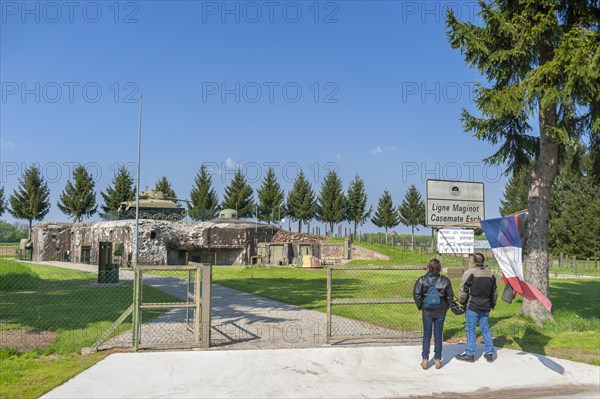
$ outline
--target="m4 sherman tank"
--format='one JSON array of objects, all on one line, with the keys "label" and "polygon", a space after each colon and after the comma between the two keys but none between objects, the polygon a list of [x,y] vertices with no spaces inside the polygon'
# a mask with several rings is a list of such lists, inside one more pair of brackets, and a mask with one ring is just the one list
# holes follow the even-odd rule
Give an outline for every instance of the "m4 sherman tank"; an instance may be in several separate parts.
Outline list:
[{"label": "m4 sherman tank", "polygon": [[[139,219],[146,219],[180,221],[187,215],[186,209],[178,206],[177,203],[178,199],[166,197],[161,191],[150,190],[140,193],[139,202]],[[118,210],[119,219],[135,219],[136,209],[136,201],[128,201],[120,203]]]}]

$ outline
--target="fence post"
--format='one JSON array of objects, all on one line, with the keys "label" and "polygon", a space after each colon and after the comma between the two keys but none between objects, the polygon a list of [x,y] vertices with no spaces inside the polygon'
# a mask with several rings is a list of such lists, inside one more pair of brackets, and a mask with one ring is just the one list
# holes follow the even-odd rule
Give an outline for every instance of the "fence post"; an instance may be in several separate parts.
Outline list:
[{"label": "fence post", "polygon": [[[195,321],[194,325],[195,333],[195,344],[200,345],[202,341],[201,339],[202,323],[201,293],[202,273],[201,267],[199,264],[196,269],[194,284],[194,290],[195,312]],[[186,291],[186,296],[189,292],[189,286]],[[188,286],[190,280],[188,277]],[[186,298],[186,301],[190,300]]]},{"label": "fence post", "polygon": [[573,258],[573,268],[574,274],[577,274],[577,266],[576,255],[574,255]]},{"label": "fence post", "polygon": [[201,310],[201,322],[202,326],[201,341],[201,348],[206,349],[210,348],[211,334],[211,319],[212,297],[212,266],[209,264],[203,264],[202,268]]},{"label": "fence post", "polygon": [[563,253],[561,252],[559,256],[559,269],[563,267]]},{"label": "fence post", "polygon": [[597,254],[594,254],[594,258],[595,270],[598,271],[597,256]]},{"label": "fence post", "polygon": [[327,309],[326,332],[326,342],[328,343],[330,342],[331,334],[332,306],[331,302],[332,298],[332,266],[330,265],[327,269]]},{"label": "fence post", "polygon": [[132,343],[133,349],[137,351],[139,343],[140,321],[140,294],[141,290],[140,286],[141,282],[141,274],[138,266],[136,265],[134,269],[134,276],[133,303],[134,307],[133,312],[133,322],[132,339]]},{"label": "fence post", "polygon": [[587,261],[587,270],[590,271],[591,271],[590,264],[590,259],[588,256]]}]

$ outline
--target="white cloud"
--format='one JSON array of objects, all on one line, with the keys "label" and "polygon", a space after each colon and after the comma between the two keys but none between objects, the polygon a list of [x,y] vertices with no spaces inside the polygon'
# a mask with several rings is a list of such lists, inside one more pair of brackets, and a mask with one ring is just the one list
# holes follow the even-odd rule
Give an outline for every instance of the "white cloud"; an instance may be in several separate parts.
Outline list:
[{"label": "white cloud", "polygon": [[239,163],[238,163],[231,158],[227,158],[225,162],[225,165],[226,169],[236,170],[239,166]]},{"label": "white cloud", "polygon": [[381,146],[377,146],[377,147],[370,151],[370,153],[374,155],[383,153],[384,151],[384,150]]}]

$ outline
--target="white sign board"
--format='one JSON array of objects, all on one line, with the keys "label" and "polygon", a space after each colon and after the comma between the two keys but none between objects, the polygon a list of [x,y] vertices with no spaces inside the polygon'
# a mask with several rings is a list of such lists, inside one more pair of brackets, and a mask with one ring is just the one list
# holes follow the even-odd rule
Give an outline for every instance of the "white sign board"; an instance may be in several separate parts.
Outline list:
[{"label": "white sign board", "polygon": [[474,253],[474,230],[448,229],[439,229],[437,240],[438,253],[447,254],[470,254]]},{"label": "white sign board", "polygon": [[455,224],[459,224],[465,227],[479,227],[479,221],[485,219],[484,198],[484,186],[482,182],[447,181],[448,180],[427,180],[426,185],[426,195],[427,199],[426,212],[426,220],[427,226],[434,227],[442,227]]}]

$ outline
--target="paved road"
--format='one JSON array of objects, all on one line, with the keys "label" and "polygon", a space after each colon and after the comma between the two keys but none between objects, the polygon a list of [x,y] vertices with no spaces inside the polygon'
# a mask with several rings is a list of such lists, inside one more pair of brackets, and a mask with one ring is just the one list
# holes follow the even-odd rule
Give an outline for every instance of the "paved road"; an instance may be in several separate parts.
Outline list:
[{"label": "paved road", "polygon": [[404,398],[426,397],[447,398],[507,398],[599,397],[600,367],[505,349],[498,349],[498,359],[490,365],[480,356],[475,364],[463,363],[453,359],[453,355],[462,350],[461,345],[446,345],[444,366],[439,370],[432,368],[425,371],[420,368],[420,349],[414,346],[351,348],[330,347],[322,348],[233,351],[204,351],[127,353],[114,354],[47,394],[43,398],[163,398],[167,397],[188,398],[208,397],[213,398]]}]

